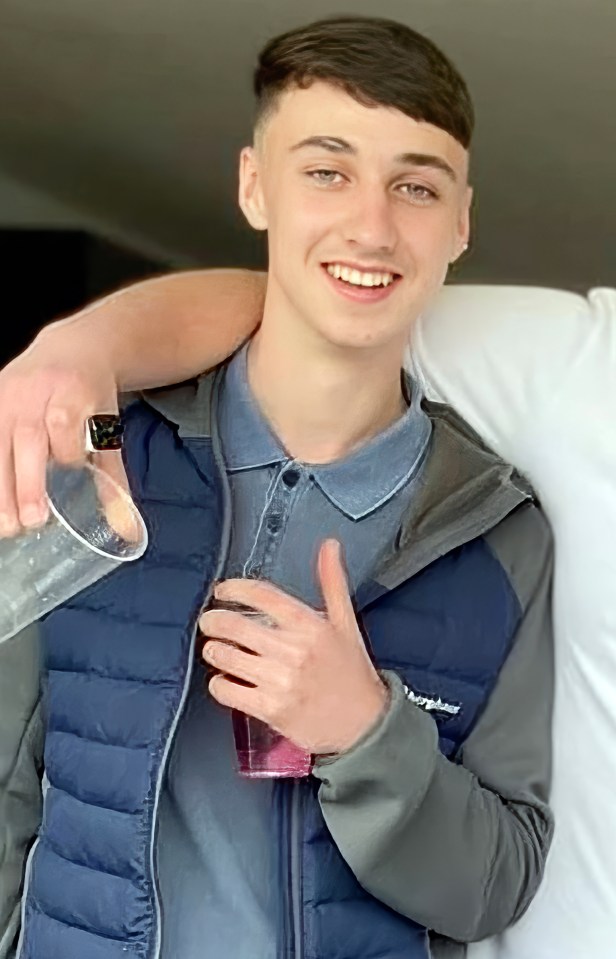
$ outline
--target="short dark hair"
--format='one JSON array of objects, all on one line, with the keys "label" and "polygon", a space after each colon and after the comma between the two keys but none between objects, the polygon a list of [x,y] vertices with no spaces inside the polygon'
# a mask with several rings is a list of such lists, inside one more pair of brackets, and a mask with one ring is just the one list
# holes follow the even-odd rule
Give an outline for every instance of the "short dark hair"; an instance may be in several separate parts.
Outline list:
[{"label": "short dark hair", "polygon": [[280,93],[292,86],[306,88],[319,79],[339,86],[360,103],[369,106],[381,105],[396,108],[416,120],[430,123],[446,131],[468,150],[474,127],[474,110],[466,83],[451,62],[433,42],[405,25],[388,19],[353,16],[339,16],[323,19],[285,33],[269,41],[261,52],[254,75],[254,88],[257,99],[256,127],[274,111]]}]

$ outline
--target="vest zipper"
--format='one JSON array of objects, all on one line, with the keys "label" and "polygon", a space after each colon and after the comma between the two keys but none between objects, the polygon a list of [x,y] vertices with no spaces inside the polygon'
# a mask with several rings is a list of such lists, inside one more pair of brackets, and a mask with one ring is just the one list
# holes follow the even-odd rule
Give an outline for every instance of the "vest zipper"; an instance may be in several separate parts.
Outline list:
[{"label": "vest zipper", "polygon": [[198,632],[198,618],[207,607],[213,592],[213,585],[220,579],[226,564],[230,542],[231,520],[231,493],[223,458],[217,424],[218,391],[217,386],[222,377],[222,370],[218,370],[212,388],[211,423],[211,434],[214,459],[220,476],[223,494],[223,519],[221,540],[216,570],[206,589],[206,594],[192,634],[189,655],[189,662],[180,703],[172,724],[161,762],[156,788],[153,822],[150,850],[150,867],[154,893],[156,932],[152,959],[160,959],[162,946],[162,913],[159,884],[155,866],[156,843],[158,834],[158,809],[163,778],[170,752],[185,704],[193,673],[195,640]]},{"label": "vest zipper", "polygon": [[281,920],[278,930],[277,955],[278,959],[303,959],[303,903],[301,873],[301,779],[281,777],[275,781],[273,799],[279,811],[279,841],[277,853],[278,863],[279,888],[281,897]]},{"label": "vest zipper", "polygon": [[154,893],[154,900],[156,931],[154,943],[153,959],[159,959],[162,946],[162,913],[159,884],[157,876],[155,863],[158,832],[158,812],[162,783],[169,757],[181,716],[183,712],[192,678],[195,640],[198,629],[195,625],[190,644],[190,656],[191,660],[186,673],[181,699],[168,735],[160,765],[156,784],[153,813],[151,838],[149,854],[150,872]]},{"label": "vest zipper", "polygon": [[277,959],[288,959],[294,954],[294,928],[292,920],[293,914],[292,880],[290,851],[291,843],[289,835],[290,819],[288,812],[290,782],[282,777],[274,781],[272,798],[274,805],[278,810],[278,842],[276,850],[276,855],[278,867],[278,891],[281,899],[279,924],[277,930],[276,953]]},{"label": "vest zipper", "polygon": [[290,899],[294,949],[292,953],[293,959],[303,959],[303,911],[302,878],[302,807],[301,803],[302,795],[302,778],[293,778],[291,785],[291,796],[289,848],[291,881]]}]

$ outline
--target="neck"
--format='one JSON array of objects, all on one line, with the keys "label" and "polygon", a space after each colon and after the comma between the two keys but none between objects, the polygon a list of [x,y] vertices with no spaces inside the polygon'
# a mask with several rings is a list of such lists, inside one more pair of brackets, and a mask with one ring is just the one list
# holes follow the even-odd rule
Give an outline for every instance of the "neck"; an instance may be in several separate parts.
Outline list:
[{"label": "neck", "polygon": [[402,346],[399,342],[380,349],[340,346],[325,340],[305,325],[289,322],[287,311],[274,309],[266,300],[262,323],[249,344],[247,356],[247,372],[250,388],[263,414],[289,454],[303,463],[328,463],[348,455],[385,429],[403,414],[407,407],[401,386]]}]

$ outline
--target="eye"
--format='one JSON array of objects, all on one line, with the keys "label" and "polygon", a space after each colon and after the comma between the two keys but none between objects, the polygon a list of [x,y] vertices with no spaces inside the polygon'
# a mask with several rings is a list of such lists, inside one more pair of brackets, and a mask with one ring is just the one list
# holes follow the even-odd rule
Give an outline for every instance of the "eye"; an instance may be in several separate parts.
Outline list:
[{"label": "eye", "polygon": [[401,185],[401,189],[409,198],[417,200],[422,203],[429,202],[438,199],[438,194],[434,191],[424,185],[412,183],[406,183]]},{"label": "eye", "polygon": [[338,182],[335,178],[343,176],[337,171],[325,169],[317,169],[319,170],[308,171],[306,175],[318,183],[324,185],[330,185]]}]

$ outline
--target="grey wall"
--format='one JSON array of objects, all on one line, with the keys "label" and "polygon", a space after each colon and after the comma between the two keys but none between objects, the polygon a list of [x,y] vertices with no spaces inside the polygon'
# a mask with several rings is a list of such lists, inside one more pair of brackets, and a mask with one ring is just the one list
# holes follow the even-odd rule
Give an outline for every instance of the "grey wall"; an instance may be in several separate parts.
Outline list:
[{"label": "grey wall", "polygon": [[[261,246],[244,225],[235,202],[237,153],[250,134],[252,63],[265,38],[308,19],[339,12],[375,13],[375,1],[299,3],[294,0],[166,0],[107,0],[99,5],[78,0],[2,0],[0,11],[0,171],[48,195],[49,200],[115,238],[176,264],[258,264]],[[616,126],[613,119],[616,94],[616,0],[381,0],[377,13],[405,21],[434,39],[454,60],[469,82],[479,116],[472,168],[476,199],[473,251],[455,278],[461,281],[531,283],[583,290],[593,285],[616,285],[614,251]]]}]

